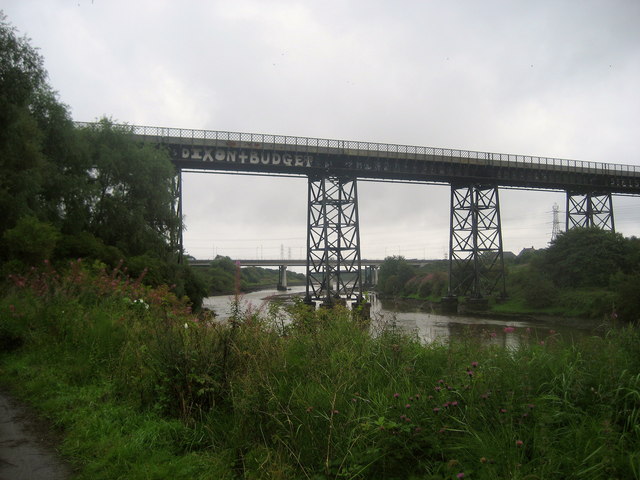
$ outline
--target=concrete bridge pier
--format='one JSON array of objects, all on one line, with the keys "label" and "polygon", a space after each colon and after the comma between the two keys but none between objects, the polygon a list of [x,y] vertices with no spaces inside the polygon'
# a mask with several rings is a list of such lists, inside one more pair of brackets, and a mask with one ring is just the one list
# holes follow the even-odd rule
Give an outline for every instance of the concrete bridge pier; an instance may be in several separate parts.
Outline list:
[{"label": "concrete bridge pier", "polygon": [[364,269],[364,278],[363,287],[370,288],[376,286],[378,282],[378,265],[366,265]]},{"label": "concrete bridge pier", "polygon": [[280,265],[279,268],[279,272],[277,290],[280,291],[285,291],[288,289],[287,282],[287,265]]}]

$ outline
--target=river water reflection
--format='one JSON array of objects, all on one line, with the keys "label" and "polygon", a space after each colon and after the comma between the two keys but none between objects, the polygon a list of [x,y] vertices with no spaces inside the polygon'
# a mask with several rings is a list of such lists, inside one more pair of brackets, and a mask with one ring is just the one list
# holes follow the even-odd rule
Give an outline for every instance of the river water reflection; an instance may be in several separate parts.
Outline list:
[{"label": "river water reflection", "polygon": [[[370,294],[371,305],[372,328],[391,324],[406,331],[414,333],[424,342],[445,341],[451,338],[461,338],[471,336],[480,338],[488,344],[516,347],[524,342],[547,342],[552,338],[562,337],[566,341],[576,340],[585,336],[602,334],[601,322],[585,320],[515,318],[490,318],[460,315],[449,315],[432,312],[428,304],[414,301],[406,301],[396,302],[378,299],[375,294]],[[270,299],[279,297],[283,294],[274,289],[248,293],[239,297],[241,311],[266,312]],[[203,305],[215,312],[217,318],[224,320],[232,315],[233,296],[215,296],[204,299]],[[303,295],[305,290],[304,286],[290,288],[286,295]]]}]

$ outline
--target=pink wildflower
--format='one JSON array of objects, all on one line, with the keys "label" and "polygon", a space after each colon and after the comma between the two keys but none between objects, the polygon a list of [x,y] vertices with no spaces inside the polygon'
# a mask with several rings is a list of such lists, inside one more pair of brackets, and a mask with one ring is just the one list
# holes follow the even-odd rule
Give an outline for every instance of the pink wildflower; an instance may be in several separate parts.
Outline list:
[{"label": "pink wildflower", "polygon": [[523,441],[521,440],[516,440],[516,442],[515,442],[517,447],[519,447],[523,446]]},{"label": "pink wildflower", "polygon": [[503,331],[506,333],[511,333],[515,331],[515,328],[510,326],[508,326],[503,329]]},{"label": "pink wildflower", "polygon": [[471,365],[473,368],[477,368],[479,364],[477,361],[473,361],[472,363],[471,361]]}]

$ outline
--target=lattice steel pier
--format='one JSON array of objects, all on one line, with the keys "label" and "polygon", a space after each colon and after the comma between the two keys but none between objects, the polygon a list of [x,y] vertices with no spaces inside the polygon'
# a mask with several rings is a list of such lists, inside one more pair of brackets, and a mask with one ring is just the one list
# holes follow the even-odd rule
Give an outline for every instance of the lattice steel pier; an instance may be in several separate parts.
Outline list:
[{"label": "lattice steel pier", "polygon": [[338,302],[353,301],[360,303],[362,298],[361,260],[357,195],[357,181],[350,177],[324,176],[308,176],[307,273],[307,280],[305,301],[310,304],[319,301],[325,306],[330,306]]},{"label": "lattice steel pier", "polygon": [[587,192],[589,193],[567,191],[566,226],[567,230],[577,227],[596,227],[610,231],[615,232],[615,228],[613,212],[612,196],[610,192]]},{"label": "lattice steel pier", "polygon": [[455,297],[459,295],[478,300],[498,290],[503,297],[505,293],[505,281],[498,187],[477,185],[465,186],[451,186],[450,230],[449,297]]}]

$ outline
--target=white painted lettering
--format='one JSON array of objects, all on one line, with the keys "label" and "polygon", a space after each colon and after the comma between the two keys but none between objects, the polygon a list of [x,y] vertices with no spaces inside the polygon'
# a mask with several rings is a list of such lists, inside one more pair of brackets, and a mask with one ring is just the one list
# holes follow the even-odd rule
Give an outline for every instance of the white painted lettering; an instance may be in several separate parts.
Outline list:
[{"label": "white painted lettering", "polygon": [[183,147],[179,150],[174,150],[175,154],[179,155],[181,159],[185,160],[189,159],[198,160],[205,162],[238,162],[243,164],[248,163],[254,165],[273,166],[282,165],[290,167],[302,167],[311,168],[313,165],[313,155],[307,155],[300,153],[283,153],[260,150],[248,151],[237,149],[219,149],[200,147]]}]

